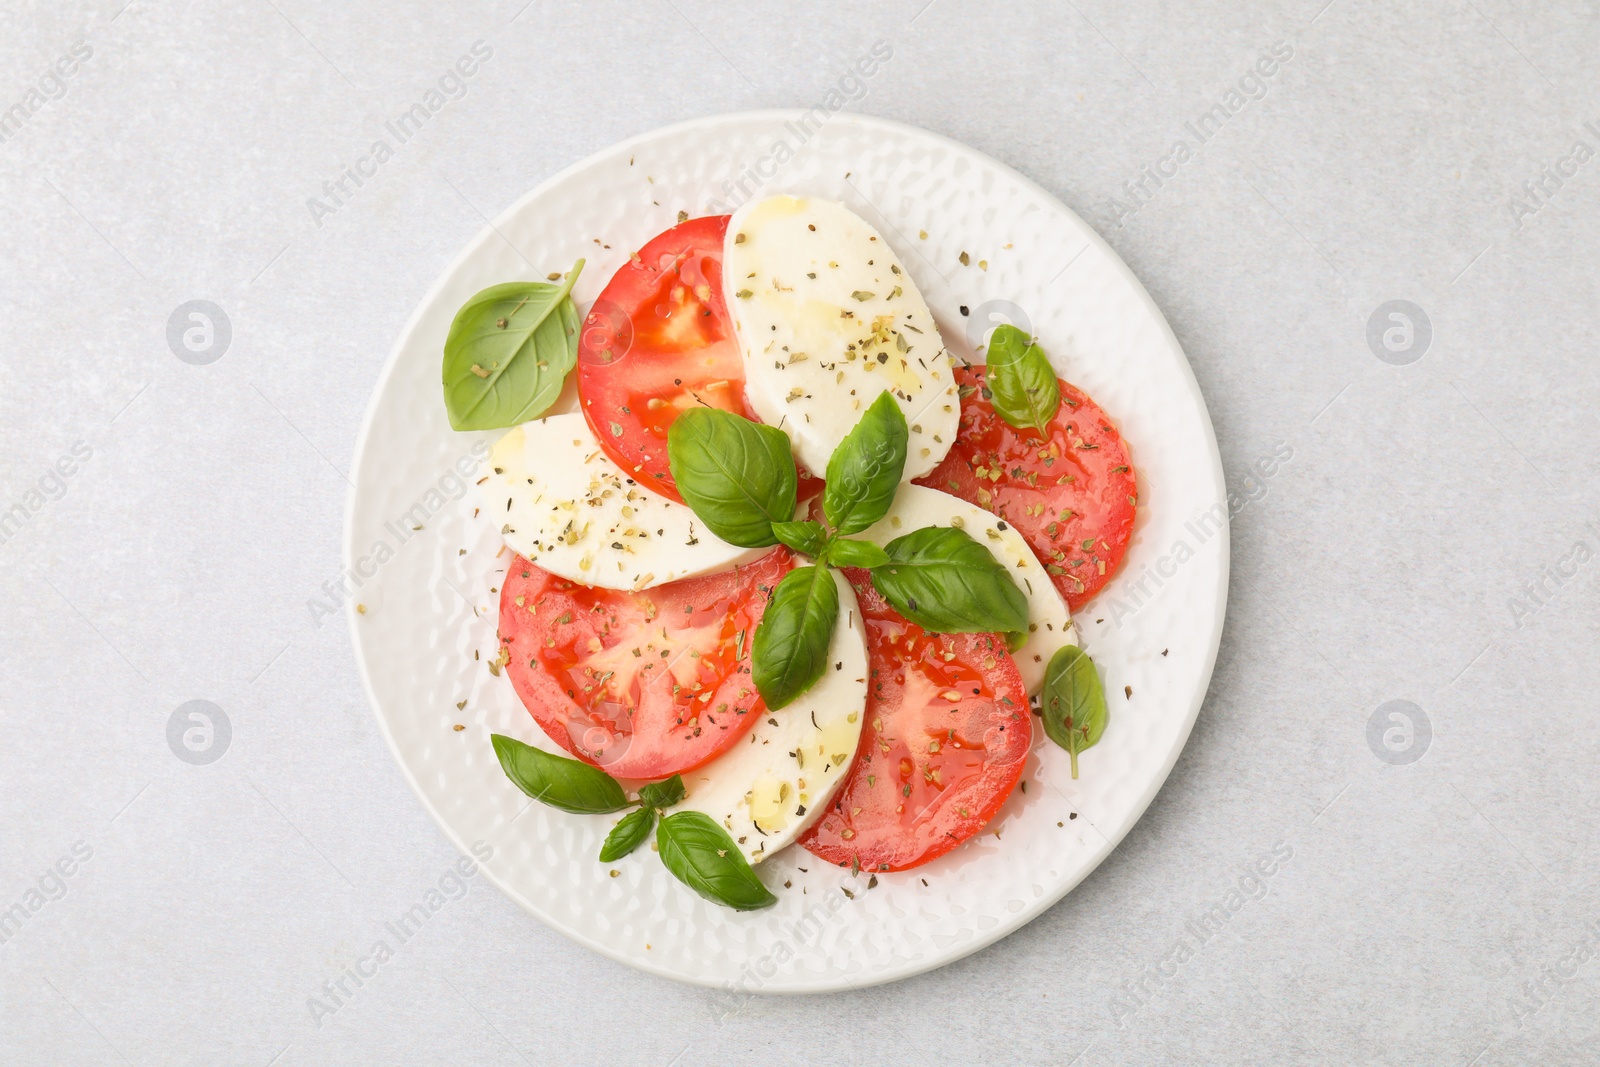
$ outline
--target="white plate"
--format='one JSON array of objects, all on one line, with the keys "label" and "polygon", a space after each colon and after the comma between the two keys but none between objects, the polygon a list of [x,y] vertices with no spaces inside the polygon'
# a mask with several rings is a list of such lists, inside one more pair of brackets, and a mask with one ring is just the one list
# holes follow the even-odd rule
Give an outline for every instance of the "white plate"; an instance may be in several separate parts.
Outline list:
[{"label": "white plate", "polygon": [[[805,127],[801,112],[773,111],[701,119],[641,136],[582,161],[527,194],[470,243],[413,314],[381,375],[358,443],[346,533],[346,564],[360,584],[348,602],[354,641],[369,699],[401,769],[429,812],[463,852],[480,841],[494,850],[485,873],[503,892],[544,922],[595,951],[648,972],[704,985],[759,992],[826,991],[891,981],[934,968],[994,942],[1050,907],[1095,868],[1137,820],[1171,770],[1204,697],[1221,635],[1228,567],[1225,489],[1213,430],[1187,361],[1161,314],[1125,265],[1078,216],[1008,167],[940,136],[886,121],[841,113]],[[485,669],[497,650],[498,532],[491,516],[475,519],[476,494],[453,467],[491,434],[458,434],[448,428],[439,380],[442,345],[456,308],[484,286],[566,269],[580,255],[589,261],[574,294],[584,310],[629,253],[678,217],[729,210],[746,196],[781,192],[828,196],[849,204],[883,232],[926,296],[953,351],[966,351],[966,328],[1003,301],[1021,310],[1062,374],[1102,404],[1129,440],[1141,482],[1138,524],[1122,574],[1077,618],[1084,642],[1101,669],[1111,703],[1110,724],[1073,782],[1065,753],[1040,738],[1018,791],[987,833],[914,872],[853,877],[793,847],[758,868],[781,902],[766,911],[742,914],[705,902],[671,878],[648,848],[610,866],[594,859],[613,818],[573,816],[531,802],[503,779],[487,738],[494,731],[548,745],[504,678]]]}]

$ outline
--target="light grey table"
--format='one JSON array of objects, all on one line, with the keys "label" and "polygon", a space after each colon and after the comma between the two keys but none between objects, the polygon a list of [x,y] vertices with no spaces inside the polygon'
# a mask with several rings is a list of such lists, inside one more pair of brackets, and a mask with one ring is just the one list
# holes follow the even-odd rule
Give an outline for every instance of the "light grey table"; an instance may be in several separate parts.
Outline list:
[{"label": "light grey table", "polygon": [[[1597,258],[1600,241],[1600,19],[1591,5],[1479,0],[1028,4],[642,3],[11,0],[0,45],[0,684],[0,1062],[22,1064],[678,1063],[1585,1064],[1600,1062],[1596,647],[1600,581]],[[455,855],[402,782],[365,706],[342,619],[316,624],[307,606],[337,574],[349,455],[376,373],[407,315],[448,260],[493,215],[545,176],[621,138],[690,116],[818,102],[877,39],[894,54],[849,107],[940,131],[1004,160],[1055,192],[1106,236],[1162,305],[1207,395],[1237,505],[1228,624],[1208,702],[1172,778],[1124,845],[1071,896],[1023,931],[943,971],[854,995],[744,1001],[647,977],[593,955],[529,919],[479,878],[448,882]],[[330,1014],[307,1008],[398,914],[444,878],[453,900]],[[394,157],[333,185],[476,44],[488,53]],[[211,732],[180,707],[210,701]]]}]

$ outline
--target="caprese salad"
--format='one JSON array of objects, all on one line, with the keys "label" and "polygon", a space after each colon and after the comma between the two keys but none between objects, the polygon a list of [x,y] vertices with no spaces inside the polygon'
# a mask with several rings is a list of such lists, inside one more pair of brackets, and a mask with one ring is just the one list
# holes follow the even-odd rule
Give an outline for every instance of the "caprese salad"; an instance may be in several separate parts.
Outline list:
[{"label": "caprese salad", "polygon": [[[450,421],[457,430],[505,429],[480,478],[481,506],[511,551],[500,588],[496,673],[502,673],[544,734],[566,757],[497,733],[491,741],[506,777],[530,797],[574,814],[621,813],[598,857],[610,864],[649,842],[671,873],[706,898],[740,910],[776,902],[753,868],[791,844],[851,871],[907,871],[948,852],[984,829],[1018,784],[1038,723],[1079,774],[1079,755],[1099,740],[1108,714],[1097,669],[1078,646],[1071,616],[1115,574],[1133,532],[1138,490],[1127,447],[1107,413],[1055,373],[1040,346],[1014,325],[993,330],[980,366],[953,359],[919,290],[883,236],[843,204],[787,194],[749,202],[731,216],[685,217],[630,256],[584,315],[570,297],[583,261],[546,282],[515,282],[484,289],[457,312],[444,348],[443,385]],[[575,369],[578,411],[547,415]]]}]

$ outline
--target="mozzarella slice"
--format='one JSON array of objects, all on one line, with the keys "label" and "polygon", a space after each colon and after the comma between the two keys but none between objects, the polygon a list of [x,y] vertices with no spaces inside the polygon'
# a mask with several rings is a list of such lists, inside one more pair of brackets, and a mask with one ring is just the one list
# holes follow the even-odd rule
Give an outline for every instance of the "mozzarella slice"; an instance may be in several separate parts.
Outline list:
[{"label": "mozzarella slice", "polygon": [[1012,654],[1030,695],[1040,690],[1049,661],[1061,646],[1078,643],[1067,606],[1023,537],[1009,524],[984,509],[936,489],[915,485],[902,485],[886,517],[857,536],[883,546],[895,538],[927,526],[958,527],[987,547],[1008,569],[1026,595],[1029,606],[1029,626],[1025,643]]},{"label": "mozzarella slice", "polygon": [[604,454],[581,413],[552,416],[511,429],[497,442],[484,466],[486,478],[480,486],[485,514],[500,525],[503,538],[512,549],[553,574],[590,586],[635,591],[694,576],[727,570],[763,556],[770,548],[740,548],[715,537],[688,507],[641,487]]},{"label": "mozzarella slice", "polygon": [[881,392],[893,391],[911,430],[903,480],[918,478],[938,465],[955,439],[960,408],[951,359],[924,299],[880,234],[842,204],[822,199],[775,196],[744,205],[731,217],[724,252],[724,288],[744,356],[747,400],[763,421],[788,432],[797,461],[820,475],[837,445]]},{"label": "mozzarella slice", "polygon": [[758,863],[791,843],[822,814],[853,762],[862,725],[867,692],[867,657],[864,628],[851,585],[836,571],[832,575],[839,592],[840,614],[830,646],[827,669],[815,685],[787,706],[768,713],[750,729],[748,736],[711,762],[683,775],[688,795],[680,808],[703,812],[726,829],[750,863]]}]

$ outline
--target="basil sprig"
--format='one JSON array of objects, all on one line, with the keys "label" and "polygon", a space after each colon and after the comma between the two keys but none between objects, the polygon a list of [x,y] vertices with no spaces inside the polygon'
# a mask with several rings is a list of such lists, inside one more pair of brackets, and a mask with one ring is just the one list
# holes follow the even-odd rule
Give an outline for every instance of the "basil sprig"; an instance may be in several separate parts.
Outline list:
[{"label": "basil sprig", "polygon": [[1098,743],[1104,731],[1108,716],[1107,704],[1098,672],[1089,655],[1077,646],[1067,645],[1058,650],[1048,664],[1041,696],[1042,721],[1048,737],[1069,753],[1072,779],[1078,779],[1078,754]]},{"label": "basil sprig", "polygon": [[629,806],[625,793],[616,781],[595,767],[577,760],[556,756],[507,736],[491,735],[493,747],[506,776],[526,794],[536,800],[575,814],[594,814],[614,812]]},{"label": "basil sprig", "polygon": [[752,680],[769,709],[780,710],[808,690],[824,672],[839,611],[838,594],[829,567],[855,567],[870,570],[876,587],[903,616],[929,630],[946,633],[1026,631],[1028,602],[1006,568],[981,544],[955,528],[931,528],[912,532],[883,546],[847,537],[877,524],[889,511],[904,474],[909,434],[906,418],[891,393],[880,394],[830,456],[822,502],[823,522],[794,519],[797,475],[785,433],[719,409],[690,408],[673,423],[668,435],[669,464],[682,497],[715,534],[732,543],[750,548],[781,543],[817,562],[789,572],[773,591],[753,638]]},{"label": "basil sprig", "polygon": [[1027,629],[1028,601],[1003,564],[962,529],[928,526],[893,540],[884,547],[891,562],[872,571],[874,585],[898,612],[923,628],[940,633],[990,632],[1005,633]]},{"label": "basil sprig", "polygon": [[776,904],[777,899],[758,878],[729,834],[706,814],[695,811],[681,811],[663,818],[656,833],[657,848],[663,863],[672,874],[704,898],[740,910],[756,910]]},{"label": "basil sprig", "polygon": [[580,258],[559,284],[544,282],[517,282],[495,285],[478,292],[458,310],[449,329],[443,351],[442,376],[447,414],[455,430],[481,430],[513,426],[542,415],[559,396],[566,377],[576,363],[580,317],[569,295],[585,263]]},{"label": "basil sprig", "polygon": [[823,503],[824,516],[839,535],[861,532],[882,519],[890,507],[902,478],[908,447],[908,427],[903,413],[890,392],[883,392],[873,403],[832,454],[827,465]]},{"label": "basil sprig", "polygon": [[796,505],[797,474],[787,435],[781,430],[759,424],[732,413],[712,408],[692,408],[682,413],[668,430],[668,455],[671,472],[683,499],[716,536],[739,547],[762,547],[778,543],[772,524],[792,521]]},{"label": "basil sprig", "polygon": [[636,806],[609,831],[597,858],[607,864],[632,853],[656,833],[657,848],[668,871],[706,899],[740,910],[763,908],[776,902],[725,830],[701,812],[687,811],[665,815],[663,810],[681,802],[687,794],[681,775],[641,786],[637,801],[629,802],[620,783],[593,766],[574,759],[557,756],[507,736],[495,734],[490,738],[505,775],[531,798],[575,814],[602,814]]},{"label": "basil sprig", "polygon": [[667,780],[646,784],[639,790],[638,809],[624,816],[607,836],[598,858],[602,862],[610,862],[628,855],[648,839],[662,810],[682,802],[686,791],[680,775],[675,774]]},{"label": "basil sprig", "polygon": [[777,710],[787,705],[811,687],[825,670],[832,636],[839,612],[839,596],[831,570],[821,565],[792,569],[776,586],[755,632],[752,649],[752,678],[768,709]]},{"label": "basil sprig", "polygon": [[1048,425],[1058,410],[1060,402],[1059,382],[1042,348],[1033,342],[1028,334],[1012,324],[1003,324],[994,330],[989,340],[985,359],[986,369],[985,382],[995,409],[1007,423],[1019,429],[1031,429],[1043,436],[1048,433]]}]

